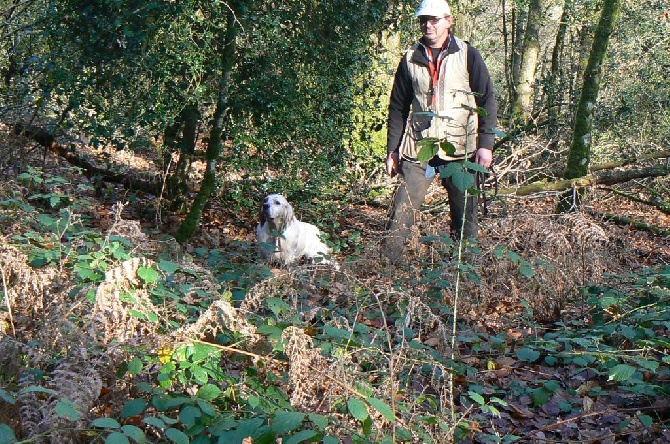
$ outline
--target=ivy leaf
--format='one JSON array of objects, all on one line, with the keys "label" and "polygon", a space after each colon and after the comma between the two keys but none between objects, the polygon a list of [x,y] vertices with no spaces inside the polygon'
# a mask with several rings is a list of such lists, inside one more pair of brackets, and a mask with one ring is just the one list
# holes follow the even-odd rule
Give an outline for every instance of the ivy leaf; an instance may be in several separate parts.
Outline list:
[{"label": "ivy leaf", "polygon": [[608,380],[613,380],[618,382],[622,382],[627,380],[636,372],[636,368],[630,365],[626,364],[619,364],[610,370],[611,371]]},{"label": "ivy leaf", "polygon": [[394,412],[392,408],[385,402],[379,399],[371,397],[365,399],[378,411],[382,414],[383,417],[389,421],[395,421],[396,417]]},{"label": "ivy leaf", "polygon": [[347,401],[347,406],[351,414],[358,420],[363,421],[368,418],[369,415],[367,407],[363,402],[357,399],[353,398]]}]

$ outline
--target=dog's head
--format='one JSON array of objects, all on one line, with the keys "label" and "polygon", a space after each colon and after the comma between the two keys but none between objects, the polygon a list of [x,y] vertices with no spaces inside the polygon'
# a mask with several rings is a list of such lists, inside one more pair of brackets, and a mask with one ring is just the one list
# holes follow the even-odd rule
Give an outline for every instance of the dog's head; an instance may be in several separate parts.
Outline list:
[{"label": "dog's head", "polygon": [[294,215],[292,207],[285,197],[279,194],[269,194],[264,200],[259,213],[259,221],[262,227],[267,221],[270,228],[275,231],[282,232],[289,223],[294,219]]}]

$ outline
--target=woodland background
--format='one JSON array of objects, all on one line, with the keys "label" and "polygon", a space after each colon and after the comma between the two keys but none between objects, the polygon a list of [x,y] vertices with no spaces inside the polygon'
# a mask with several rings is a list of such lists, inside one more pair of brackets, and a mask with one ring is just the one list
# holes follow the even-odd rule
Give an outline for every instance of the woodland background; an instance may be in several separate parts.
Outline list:
[{"label": "woodland background", "polygon": [[[667,3],[659,0],[488,0],[454,1],[455,33],[481,50],[494,79],[500,110],[494,170],[488,184],[488,212],[482,218],[480,244],[464,248],[446,236],[446,196],[437,186],[431,190],[402,265],[389,265],[377,253],[394,184],[384,173],[386,107],[393,74],[404,50],[418,35],[413,2],[372,0],[266,1],[0,0],[0,295],[0,443],[27,442],[325,443],[412,442],[669,442],[670,312],[668,145],[670,138],[670,26]],[[268,191],[285,194],[301,219],[321,227],[342,269],[306,264],[278,270],[257,261],[254,236],[257,208]]]}]

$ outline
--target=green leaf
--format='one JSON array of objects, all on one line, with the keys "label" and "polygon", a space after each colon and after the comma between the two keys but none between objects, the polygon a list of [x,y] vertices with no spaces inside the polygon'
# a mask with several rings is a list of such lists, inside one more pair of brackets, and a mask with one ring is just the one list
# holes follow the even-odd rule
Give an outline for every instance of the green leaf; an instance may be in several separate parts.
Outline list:
[{"label": "green leaf", "polygon": [[522,264],[520,267],[520,272],[524,277],[529,278],[533,277],[535,274],[535,272],[533,268],[527,264]]},{"label": "green leaf", "polygon": [[280,411],[275,414],[274,419],[272,423],[272,430],[278,434],[282,434],[294,430],[302,425],[302,423],[305,417],[305,414],[300,412],[294,412]]},{"label": "green leaf", "polygon": [[541,406],[547,403],[552,397],[553,393],[545,387],[540,387],[535,389],[531,393],[531,397],[534,401],[534,405],[537,407]]},{"label": "green leaf", "polygon": [[442,140],[439,145],[440,147],[447,155],[452,156],[456,153],[456,147],[450,142],[446,140]]},{"label": "green leaf", "polygon": [[419,152],[417,158],[421,163],[426,162],[433,158],[439,151],[439,139],[430,137],[421,140],[416,144],[419,148]]},{"label": "green leaf", "polygon": [[0,423],[0,444],[14,444],[17,440],[14,431],[7,425],[3,423]]},{"label": "green leaf", "polygon": [[149,284],[154,283],[158,281],[160,277],[160,275],[157,270],[151,267],[140,267],[137,272],[137,274],[145,283]]},{"label": "green leaf", "polygon": [[365,398],[375,409],[381,413],[383,417],[389,421],[395,421],[396,417],[394,412],[392,408],[385,402],[379,399],[371,397]]},{"label": "green leaf", "polygon": [[466,159],[463,164],[466,169],[477,172],[488,173],[488,169],[481,165],[475,162],[467,161]]},{"label": "green leaf", "polygon": [[169,275],[173,274],[178,270],[180,269],[180,265],[171,261],[163,260],[162,260],[158,262],[158,267],[162,270],[167,274]]},{"label": "green leaf", "polygon": [[132,439],[136,442],[141,444],[146,442],[146,437],[143,430],[136,426],[132,425],[125,425],[121,427],[124,434]]},{"label": "green leaf", "polygon": [[320,414],[308,413],[308,419],[315,425],[320,429],[323,430],[327,427],[329,422],[328,418]]},{"label": "green leaf", "polygon": [[627,364],[619,364],[611,369],[608,380],[613,380],[618,382],[622,382],[627,380],[636,372],[636,367],[631,366]]},{"label": "green leaf", "polygon": [[324,436],[322,444],[339,444],[340,442],[341,441],[337,438],[333,436],[327,435],[328,436]]},{"label": "green leaf", "polygon": [[283,440],[282,442],[285,444],[297,444],[305,441],[310,439],[315,436],[316,436],[317,432],[313,430],[301,430],[295,434],[290,437]]},{"label": "green leaf", "polygon": [[16,403],[16,400],[14,396],[5,390],[4,389],[0,389],[0,400],[1,400],[8,403],[12,405]]},{"label": "green leaf", "polygon": [[531,348],[527,347],[523,347],[517,351],[517,356],[521,361],[530,362],[535,362],[540,356],[540,352]]},{"label": "green leaf", "polygon": [[290,305],[286,302],[281,299],[277,298],[268,298],[267,301],[268,308],[273,312],[276,317],[289,310],[290,310]]},{"label": "green leaf", "polygon": [[474,401],[481,406],[485,405],[487,403],[486,402],[483,396],[473,391],[468,391],[468,396]]},{"label": "green leaf", "polygon": [[112,432],[111,434],[107,436],[105,440],[105,444],[130,444],[130,442],[128,438],[125,434],[118,432]]},{"label": "green leaf", "polygon": [[213,417],[215,416],[217,412],[216,407],[212,404],[208,402],[201,399],[197,399],[197,403],[200,408],[204,414],[208,416]]},{"label": "green leaf", "polygon": [[186,406],[180,411],[179,418],[180,422],[187,426],[189,428],[194,426],[197,422],[200,417],[202,417],[202,412],[199,407],[193,406]]},{"label": "green leaf", "polygon": [[139,415],[145,411],[147,404],[147,400],[142,398],[138,398],[127,402],[124,406],[119,419],[124,419],[130,417]]},{"label": "green leaf", "polygon": [[121,426],[119,422],[112,418],[97,418],[92,421],[91,424],[96,427],[105,428],[120,428],[120,425]]},{"label": "green leaf", "polygon": [[350,413],[357,419],[363,422],[369,415],[367,407],[364,402],[354,398],[352,398],[347,401],[347,406]]},{"label": "green leaf", "polygon": [[165,431],[165,435],[173,442],[180,444],[189,444],[189,440],[188,436],[179,430],[174,428],[169,428]]},{"label": "green leaf", "polygon": [[164,421],[156,417],[145,417],[143,420],[144,423],[151,425],[161,430],[166,428],[167,426]]},{"label": "green leaf", "polygon": [[61,418],[65,418],[71,421],[77,421],[81,415],[77,409],[77,405],[69,399],[63,398],[57,402],[55,409],[57,415]]},{"label": "green leaf", "polygon": [[38,392],[45,393],[51,395],[57,395],[57,394],[55,390],[33,385],[20,390],[19,392],[20,394],[24,394],[34,392]]},{"label": "green leaf", "polygon": [[128,371],[132,376],[136,376],[142,371],[143,365],[141,359],[140,359],[136,357],[135,358],[131,360],[128,364]]},{"label": "green leaf", "polygon": [[213,384],[206,384],[199,388],[197,393],[197,397],[206,401],[211,401],[215,399],[221,395],[222,391],[219,387]]},{"label": "green leaf", "polygon": [[639,417],[638,418],[642,424],[645,428],[650,428],[653,424],[653,419],[652,417],[648,415],[641,414],[637,416]]}]

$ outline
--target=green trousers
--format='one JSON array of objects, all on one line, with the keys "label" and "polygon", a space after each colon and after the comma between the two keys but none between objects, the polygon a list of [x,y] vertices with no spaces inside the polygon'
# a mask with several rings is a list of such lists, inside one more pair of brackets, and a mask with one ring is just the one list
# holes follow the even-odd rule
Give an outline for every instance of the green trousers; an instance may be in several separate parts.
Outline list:
[{"label": "green trousers", "polygon": [[[405,248],[405,244],[410,234],[420,208],[433,178],[426,178],[426,169],[419,164],[403,160],[400,165],[399,173],[403,179],[396,190],[394,195],[387,228],[387,234],[381,244],[381,254],[392,262],[397,262],[401,259]],[[464,238],[476,238],[478,230],[478,217],[477,212],[478,198],[476,194],[468,193],[467,200],[464,192],[458,189],[451,179],[452,178],[442,179],[442,186],[447,190],[448,196],[450,216],[450,234],[455,239],[460,239],[464,215],[465,221],[463,233]]]}]

